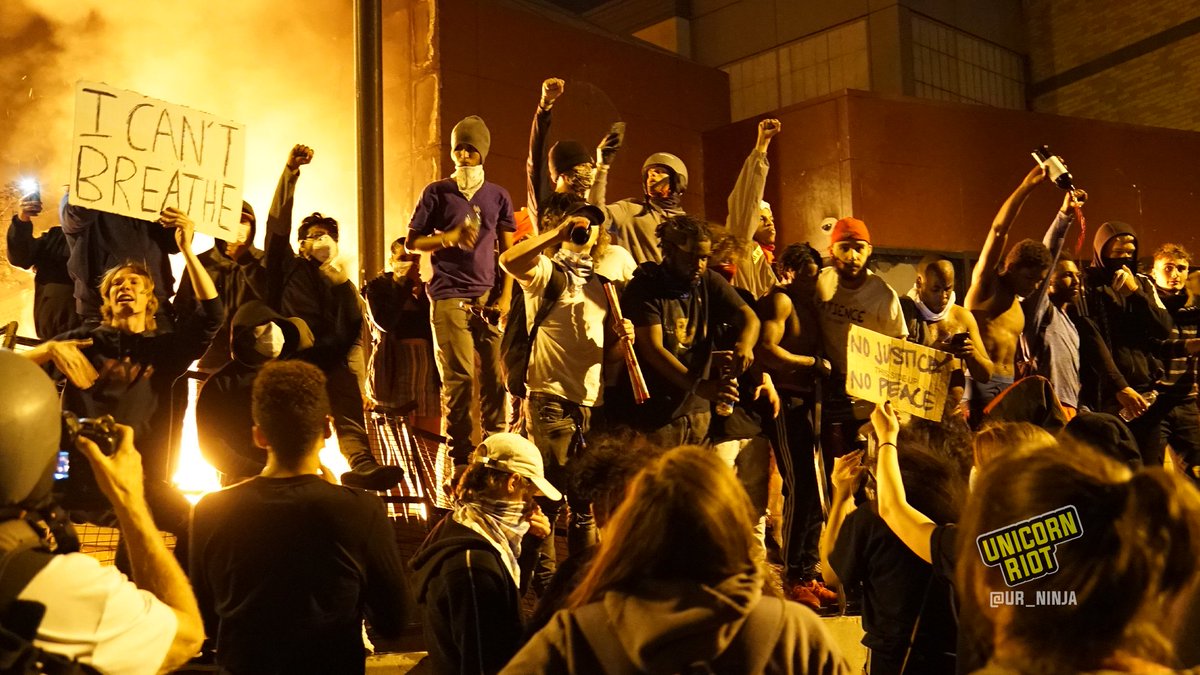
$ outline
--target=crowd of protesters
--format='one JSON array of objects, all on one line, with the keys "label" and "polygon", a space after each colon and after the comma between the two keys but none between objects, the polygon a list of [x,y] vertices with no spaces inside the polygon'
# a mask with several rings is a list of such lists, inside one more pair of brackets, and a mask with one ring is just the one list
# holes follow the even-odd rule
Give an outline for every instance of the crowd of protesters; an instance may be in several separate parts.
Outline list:
[{"label": "crowd of protesters", "polygon": [[[673,153],[655,152],[641,166],[642,195],[609,203],[605,186],[620,157],[622,134],[616,127],[595,146],[567,139],[546,148],[554,106],[568,87],[555,77],[544,81],[532,125],[525,187],[532,231],[517,239],[517,210],[508,191],[485,175],[492,134],[480,116],[461,119],[449,134],[454,172],[423,189],[405,235],[390,244],[390,268],[357,289],[338,254],[339,221],[319,212],[295,221],[292,207],[301,171],[316,155],[307,145],[291,148],[266,218],[264,248],[255,248],[256,211],[245,202],[236,239],[196,254],[191,218],[173,208],[145,221],[63,204],[60,227],[32,236],[43,206],[37,196],[22,198],[7,234],[10,263],[35,269],[36,348],[0,355],[0,619],[7,645],[90,672],[149,673],[205,662],[229,673],[364,673],[363,621],[384,637],[419,621],[429,670],[436,673],[849,673],[848,664],[820,616],[860,613],[868,674],[1188,672],[1197,665],[1200,447],[1196,371],[1200,342],[1200,281],[1182,244],[1161,244],[1143,274],[1135,229],[1113,220],[1095,230],[1091,261],[1072,260],[1063,245],[1080,218],[1081,195],[1067,191],[1042,240],[1007,241],[1026,198],[1052,184],[1038,165],[1000,206],[971,274],[934,253],[917,262],[913,287],[901,293],[873,270],[869,225],[849,215],[836,221],[827,243],[777,242],[775,214],[763,197],[778,120],[764,120],[729,197],[727,222],[714,224],[683,211],[688,169]],[[452,502],[411,560],[403,560],[378,495],[403,480],[402,468],[381,463],[365,429],[377,406],[408,416],[412,428],[443,438]],[[944,352],[953,365],[944,413],[937,423],[850,395],[847,342],[854,326]],[[195,406],[201,451],[227,486],[191,506],[172,484],[172,441],[181,411],[175,383],[196,362],[206,377]],[[122,529],[121,573],[76,552],[59,494],[60,444],[74,459],[70,482],[86,471],[106,501],[71,514]],[[319,451],[333,435],[351,470],[335,478],[320,462]],[[177,289],[168,258],[182,255],[186,274]],[[782,508],[771,509],[771,478],[782,477]],[[565,525],[567,551],[555,550],[555,526]],[[100,422],[61,423],[62,411]],[[157,530],[177,535],[172,557]]]}]

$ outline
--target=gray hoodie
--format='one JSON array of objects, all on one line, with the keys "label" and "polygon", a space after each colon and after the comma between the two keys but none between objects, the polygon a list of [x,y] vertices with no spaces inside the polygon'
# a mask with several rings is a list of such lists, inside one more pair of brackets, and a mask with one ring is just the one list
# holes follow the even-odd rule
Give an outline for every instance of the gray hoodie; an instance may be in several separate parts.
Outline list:
[{"label": "gray hoodie", "polygon": [[[679,204],[679,199],[687,189],[688,177],[687,168],[679,158],[668,153],[656,153],[647,157],[642,169],[642,187],[644,194],[639,198],[632,198],[605,205],[608,167],[599,166],[588,202],[601,207],[605,211],[608,220],[606,224],[613,235],[613,241],[630,252],[638,264],[646,262],[661,262],[662,255],[656,230],[662,220],[685,213]],[[645,193],[646,172],[653,165],[667,166],[675,175],[673,182],[675,187],[670,198],[664,199],[652,197]]]},{"label": "gray hoodie", "polygon": [[[501,673],[623,673],[674,674],[700,663],[709,664],[717,672],[774,673],[850,674],[850,668],[835,648],[833,639],[814,613],[798,604],[762,596],[763,577],[749,573],[732,576],[713,586],[687,581],[646,580],[636,594],[609,590],[601,601],[573,610],[560,611],[509,663]],[[591,644],[604,645],[599,655]]]}]

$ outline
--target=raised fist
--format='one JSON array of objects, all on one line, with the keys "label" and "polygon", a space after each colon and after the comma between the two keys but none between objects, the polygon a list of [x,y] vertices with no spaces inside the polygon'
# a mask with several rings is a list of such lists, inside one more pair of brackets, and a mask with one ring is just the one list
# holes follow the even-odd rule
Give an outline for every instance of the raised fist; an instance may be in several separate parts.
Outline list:
[{"label": "raised fist", "polygon": [[781,122],[777,119],[769,118],[761,121],[758,126],[758,133],[760,138],[764,140],[768,140],[772,138],[780,132],[782,127]]},{"label": "raised fist", "polygon": [[557,78],[548,78],[542,83],[541,103],[542,107],[547,108],[553,105],[557,98],[562,95],[565,85],[564,80]]},{"label": "raised fist", "polygon": [[287,167],[293,171],[298,170],[300,166],[308,164],[312,161],[314,153],[310,147],[300,144],[296,144],[291,151],[287,163]]}]

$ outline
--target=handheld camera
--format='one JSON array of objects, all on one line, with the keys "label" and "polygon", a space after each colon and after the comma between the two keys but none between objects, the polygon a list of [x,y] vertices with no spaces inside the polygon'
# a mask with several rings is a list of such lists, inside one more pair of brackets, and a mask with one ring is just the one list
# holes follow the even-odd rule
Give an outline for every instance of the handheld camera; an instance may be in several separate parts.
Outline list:
[{"label": "handheld camera", "polygon": [[107,500],[100,490],[87,458],[76,447],[76,439],[83,436],[97,445],[102,453],[108,456],[115,454],[119,446],[120,436],[113,418],[107,415],[97,418],[81,418],[68,410],[62,413],[62,428],[60,446],[54,477],[54,491],[57,496],[57,501],[67,509],[94,509],[107,507]]}]

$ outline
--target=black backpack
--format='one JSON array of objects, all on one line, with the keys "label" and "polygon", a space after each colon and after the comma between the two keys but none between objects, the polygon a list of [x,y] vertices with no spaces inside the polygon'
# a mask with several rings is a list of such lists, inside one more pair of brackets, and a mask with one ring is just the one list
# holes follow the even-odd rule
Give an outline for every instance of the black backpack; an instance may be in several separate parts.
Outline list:
[{"label": "black backpack", "polygon": [[515,289],[512,295],[507,321],[501,340],[500,351],[504,372],[506,389],[513,397],[526,398],[526,378],[533,344],[538,329],[566,288],[568,282],[566,272],[556,264],[552,264],[552,271],[542,297],[542,302],[532,324],[532,328],[527,329],[526,312],[523,289]]},{"label": "black backpack", "polygon": [[29,524],[17,518],[0,524],[0,621],[0,675],[100,675],[98,670],[62,655],[50,653],[36,646],[32,643],[46,608],[39,603],[16,600],[26,586],[50,561],[54,555],[42,547],[40,541],[30,541],[23,535],[28,532]]}]

